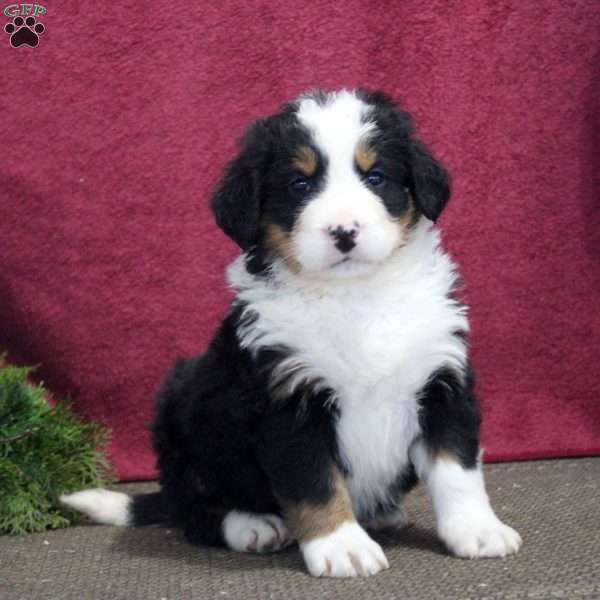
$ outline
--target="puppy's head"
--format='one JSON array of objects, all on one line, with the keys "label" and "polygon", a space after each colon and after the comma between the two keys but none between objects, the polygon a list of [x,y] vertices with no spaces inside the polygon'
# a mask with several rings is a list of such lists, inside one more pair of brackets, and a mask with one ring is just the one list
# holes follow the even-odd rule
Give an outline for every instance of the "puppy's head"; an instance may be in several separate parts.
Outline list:
[{"label": "puppy's head", "polygon": [[358,275],[374,269],[407,241],[411,230],[422,216],[435,222],[448,201],[450,193],[448,174],[420,142],[413,138],[412,119],[382,93],[342,91],[328,94],[318,92],[304,96],[285,106],[280,113],[253,124],[243,138],[240,152],[229,166],[213,200],[213,208],[218,224],[249,256],[249,268],[257,272],[275,260],[282,260],[294,271],[333,277]]}]

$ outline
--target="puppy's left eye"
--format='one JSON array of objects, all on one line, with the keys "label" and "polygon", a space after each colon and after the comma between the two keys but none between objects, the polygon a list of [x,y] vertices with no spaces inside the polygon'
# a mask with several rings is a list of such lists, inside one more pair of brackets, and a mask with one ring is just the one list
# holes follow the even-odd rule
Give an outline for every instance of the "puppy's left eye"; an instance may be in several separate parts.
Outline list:
[{"label": "puppy's left eye", "polygon": [[366,180],[371,186],[376,187],[380,186],[385,182],[385,177],[382,171],[378,170],[371,170],[366,176]]}]

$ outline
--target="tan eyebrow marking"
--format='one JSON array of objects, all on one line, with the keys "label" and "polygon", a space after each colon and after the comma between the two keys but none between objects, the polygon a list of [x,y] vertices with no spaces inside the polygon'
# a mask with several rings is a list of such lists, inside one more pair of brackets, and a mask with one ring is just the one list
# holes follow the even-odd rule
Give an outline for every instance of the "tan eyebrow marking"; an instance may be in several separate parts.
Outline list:
[{"label": "tan eyebrow marking", "polygon": [[301,146],[297,151],[292,165],[299,170],[304,176],[310,177],[315,174],[317,166],[317,157],[314,151],[309,146]]},{"label": "tan eyebrow marking", "polygon": [[358,166],[363,173],[367,173],[374,165],[378,157],[375,149],[365,140],[361,140],[357,146],[355,155]]}]

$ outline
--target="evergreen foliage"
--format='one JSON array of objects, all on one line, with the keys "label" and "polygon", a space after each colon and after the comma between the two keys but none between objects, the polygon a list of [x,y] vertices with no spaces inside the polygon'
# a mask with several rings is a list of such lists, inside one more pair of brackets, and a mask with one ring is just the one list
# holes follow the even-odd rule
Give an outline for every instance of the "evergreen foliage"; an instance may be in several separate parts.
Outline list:
[{"label": "evergreen foliage", "polygon": [[100,425],[82,422],[63,400],[53,406],[47,402],[44,386],[32,384],[28,379],[32,368],[10,366],[0,357],[0,534],[21,534],[68,526],[77,516],[61,508],[57,500],[59,495],[86,488],[107,485],[109,477],[108,465],[102,450],[108,439],[107,432]]}]

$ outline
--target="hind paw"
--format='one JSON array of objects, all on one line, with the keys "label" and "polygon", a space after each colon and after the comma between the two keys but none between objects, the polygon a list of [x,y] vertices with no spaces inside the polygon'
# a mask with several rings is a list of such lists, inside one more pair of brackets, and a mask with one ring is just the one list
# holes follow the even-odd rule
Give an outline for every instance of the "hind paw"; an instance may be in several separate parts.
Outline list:
[{"label": "hind paw", "polygon": [[238,511],[229,511],[223,522],[223,535],[228,546],[235,551],[263,553],[277,551],[293,543],[290,533],[281,517],[273,514],[256,514]]}]

